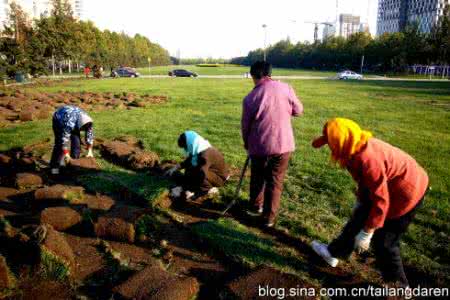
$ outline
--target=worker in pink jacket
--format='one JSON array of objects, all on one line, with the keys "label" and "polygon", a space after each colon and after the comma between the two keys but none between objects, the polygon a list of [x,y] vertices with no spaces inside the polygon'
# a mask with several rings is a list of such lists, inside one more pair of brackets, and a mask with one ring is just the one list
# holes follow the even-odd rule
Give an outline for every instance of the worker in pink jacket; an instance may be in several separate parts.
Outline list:
[{"label": "worker in pink jacket", "polygon": [[253,64],[250,71],[255,87],[244,99],[241,123],[241,130],[245,148],[251,160],[250,204],[252,213],[262,215],[266,226],[270,227],[274,226],[280,204],[284,178],[287,170],[290,156],[295,149],[294,136],[290,118],[303,114],[303,106],[297,97],[293,89],[288,84],[272,80],[271,76],[272,66],[266,62],[260,61]]}]

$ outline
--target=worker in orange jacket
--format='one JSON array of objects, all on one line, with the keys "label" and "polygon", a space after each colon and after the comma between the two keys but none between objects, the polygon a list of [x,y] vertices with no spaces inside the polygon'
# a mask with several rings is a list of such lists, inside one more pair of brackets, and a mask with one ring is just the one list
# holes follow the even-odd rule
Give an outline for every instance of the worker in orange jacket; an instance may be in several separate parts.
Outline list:
[{"label": "worker in orange jacket", "polygon": [[402,287],[409,286],[404,270],[400,254],[400,240],[414,218],[417,209],[422,203],[429,184],[428,176],[424,169],[410,156],[401,150],[387,143],[372,137],[372,133],[363,130],[353,121],[341,118],[335,118],[327,122],[323,129],[323,135],[313,141],[313,147],[318,148],[327,144],[331,150],[331,158],[343,168],[348,170],[358,185],[357,202],[351,218],[345,226],[339,236],[328,245],[313,241],[312,246],[315,252],[327,261],[334,268],[339,262],[338,258],[348,258],[355,248],[358,252],[368,251],[372,240],[378,266],[386,283]]}]

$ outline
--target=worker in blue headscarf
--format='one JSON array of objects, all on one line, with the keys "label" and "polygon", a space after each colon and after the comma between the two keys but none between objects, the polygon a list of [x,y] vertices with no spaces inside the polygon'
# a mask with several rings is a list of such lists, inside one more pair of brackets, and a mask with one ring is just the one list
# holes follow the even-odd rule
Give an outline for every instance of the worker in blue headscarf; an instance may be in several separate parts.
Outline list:
[{"label": "worker in blue headscarf", "polygon": [[186,199],[197,198],[208,194],[211,195],[218,193],[218,187],[222,187],[229,177],[229,170],[226,164],[222,153],[211,145],[210,143],[194,131],[186,131],[179,136],[178,141],[178,146],[183,149],[187,156],[186,160],[172,168],[166,172],[166,176],[174,176],[177,171],[184,169],[184,175],[179,177],[178,181],[179,185],[171,191],[172,196],[177,197],[181,196],[183,192]]}]

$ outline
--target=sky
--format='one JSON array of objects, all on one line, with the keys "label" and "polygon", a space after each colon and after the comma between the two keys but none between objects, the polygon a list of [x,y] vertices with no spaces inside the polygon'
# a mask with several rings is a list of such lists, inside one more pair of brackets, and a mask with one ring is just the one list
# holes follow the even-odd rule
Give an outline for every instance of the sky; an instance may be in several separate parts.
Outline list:
[{"label": "sky", "polygon": [[[83,18],[91,20],[101,29],[107,29],[126,33],[132,35],[139,33],[149,38],[152,42],[156,42],[169,51],[171,55],[177,56],[178,49],[182,58],[210,57],[219,58],[229,58],[239,56],[245,56],[251,50],[264,47],[265,31],[261,25],[266,24],[267,36],[267,45],[273,44],[280,40],[289,37],[292,42],[313,41],[314,25],[304,22],[334,22],[336,18],[336,0],[152,0],[84,0],[84,7]],[[349,13],[361,16],[361,20],[369,23],[372,35],[376,33],[376,20],[378,0],[339,0],[339,13]],[[32,0],[21,0],[27,2],[32,2]]]}]

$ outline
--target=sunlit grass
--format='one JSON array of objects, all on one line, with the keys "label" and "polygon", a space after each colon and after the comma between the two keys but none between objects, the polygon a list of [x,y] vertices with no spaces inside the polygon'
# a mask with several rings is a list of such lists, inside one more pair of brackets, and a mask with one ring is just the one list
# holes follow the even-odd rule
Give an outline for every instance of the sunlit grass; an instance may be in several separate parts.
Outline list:
[{"label": "sunlit grass", "polygon": [[[356,121],[364,128],[372,131],[374,135],[404,150],[413,156],[429,173],[432,190],[429,194],[414,223],[404,239],[403,251],[406,262],[428,272],[440,272],[448,277],[448,262],[450,258],[449,236],[450,228],[450,84],[433,82],[348,82],[317,80],[292,80],[292,84],[305,106],[305,116],[293,120],[297,149],[292,157],[286,180],[279,220],[280,225],[289,229],[291,233],[310,239],[316,238],[329,242],[339,231],[349,215],[354,201],[353,191],[355,186],[349,174],[330,163],[328,149],[315,150],[310,145],[313,138],[320,134],[325,120],[336,116],[350,118]],[[169,97],[168,103],[139,109],[93,113],[96,135],[107,138],[123,135],[133,135],[143,140],[147,149],[157,152],[162,159],[183,159],[175,143],[179,134],[187,129],[196,130],[224,153],[226,161],[236,168],[241,168],[246,156],[240,136],[240,120],[242,99],[253,87],[250,79],[217,79],[166,78],[160,79],[131,79],[75,81],[38,90],[53,92],[62,90],[104,92],[134,92],[140,94],[165,95]],[[50,121],[38,121],[0,130],[0,149],[4,150],[14,146],[20,146],[42,140],[52,135]],[[149,186],[140,192],[152,194],[153,187],[157,190],[161,187],[147,178],[120,170],[110,170],[125,183],[137,189]],[[225,195],[231,195],[236,181],[232,181],[224,190]],[[247,195],[248,183],[246,179],[243,196]]]}]

